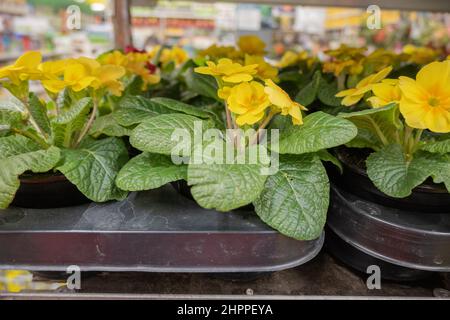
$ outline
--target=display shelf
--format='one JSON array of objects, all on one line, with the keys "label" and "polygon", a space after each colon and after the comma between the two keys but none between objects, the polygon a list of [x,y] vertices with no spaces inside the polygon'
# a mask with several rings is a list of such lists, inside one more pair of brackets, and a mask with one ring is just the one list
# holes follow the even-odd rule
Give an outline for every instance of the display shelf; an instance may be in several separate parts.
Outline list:
[{"label": "display shelf", "polygon": [[299,241],[283,236],[263,223],[254,212],[240,211],[225,213],[200,208],[195,202],[180,195],[170,185],[159,189],[140,193],[132,193],[125,201],[102,204],[93,204],[69,208],[40,210],[12,208],[3,211],[0,215],[0,243],[9,243],[0,247],[0,268],[53,271],[62,271],[71,265],[77,265],[84,271],[137,271],[160,272],[261,272],[276,271],[301,265],[316,256],[323,244],[324,236],[314,241]]}]

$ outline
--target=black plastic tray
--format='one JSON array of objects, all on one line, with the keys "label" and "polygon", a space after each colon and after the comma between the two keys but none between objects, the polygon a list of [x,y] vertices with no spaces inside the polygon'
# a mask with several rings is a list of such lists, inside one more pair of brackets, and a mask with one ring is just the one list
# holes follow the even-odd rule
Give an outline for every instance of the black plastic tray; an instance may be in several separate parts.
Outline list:
[{"label": "black plastic tray", "polygon": [[202,209],[194,202],[180,195],[170,185],[159,189],[140,193],[132,193],[126,201],[101,204],[88,204],[76,207],[53,209],[33,209],[11,208],[0,212],[0,269],[21,269],[41,271],[65,271],[68,266],[77,265],[84,271],[136,271],[161,272],[271,272],[294,267],[303,264],[317,255],[323,245],[324,235],[313,241],[298,241],[284,236],[265,225],[253,212],[239,211],[224,213]]},{"label": "black plastic tray", "polygon": [[364,253],[387,262],[400,266],[420,270],[431,271],[450,272],[450,214],[429,213],[424,215],[420,212],[405,212],[401,210],[382,206],[363,199],[332,185],[331,192],[331,205],[327,225],[343,240]]}]

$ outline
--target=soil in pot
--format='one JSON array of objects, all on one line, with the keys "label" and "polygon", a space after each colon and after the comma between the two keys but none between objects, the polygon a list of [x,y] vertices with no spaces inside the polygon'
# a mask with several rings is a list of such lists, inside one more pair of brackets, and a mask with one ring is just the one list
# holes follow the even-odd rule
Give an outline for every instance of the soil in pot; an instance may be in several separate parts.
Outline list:
[{"label": "soil in pot", "polygon": [[[171,182],[171,184],[177,192],[184,196],[185,197],[193,201],[195,201],[195,200],[192,195],[191,191],[191,187],[188,185],[186,180],[178,180],[180,181]],[[234,210],[243,211],[254,211],[254,207],[253,204],[249,204],[242,207],[236,209]]]},{"label": "soil in pot", "polygon": [[91,201],[86,197],[63,175],[59,173],[47,173],[43,174],[25,173],[20,178],[20,186],[11,205],[17,207],[39,209],[66,207],[84,204]]},{"label": "soil in pot", "polygon": [[335,166],[327,164],[327,170],[331,181],[338,187],[364,199],[381,205],[409,211],[428,213],[450,213],[450,194],[443,184],[435,184],[430,179],[426,181],[421,185],[415,188],[410,196],[403,198],[394,198],[386,195],[375,187],[367,175],[365,161],[372,151],[368,149],[358,149],[342,147],[335,150],[335,155],[341,162],[343,166],[343,171],[342,175]]}]

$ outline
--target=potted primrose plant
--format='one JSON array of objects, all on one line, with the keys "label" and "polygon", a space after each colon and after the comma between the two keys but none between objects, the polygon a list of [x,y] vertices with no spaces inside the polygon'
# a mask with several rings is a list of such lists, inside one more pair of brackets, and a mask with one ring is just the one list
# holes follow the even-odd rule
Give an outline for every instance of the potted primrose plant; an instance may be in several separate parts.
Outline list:
[{"label": "potted primrose plant", "polygon": [[[261,76],[268,66],[262,58],[255,63],[247,64],[241,58],[246,56],[240,51],[237,58],[197,59],[200,65],[193,70],[187,70],[186,74],[195,74],[198,86],[190,86],[197,93],[204,92],[210,99],[215,95],[222,107],[223,112],[219,115],[205,107],[191,105],[167,98],[140,99],[134,106],[132,122],[140,122],[132,131],[130,138],[131,145],[144,152],[129,161],[118,174],[116,182],[120,189],[134,191],[154,189],[171,182],[185,180],[193,198],[201,207],[221,211],[229,211],[253,204],[256,214],[267,224],[287,236],[302,240],[310,240],[319,237],[325,223],[329,200],[329,181],[321,160],[337,161],[325,150],[351,141],[358,132],[350,121],[320,112],[315,112],[304,117],[305,108],[300,104],[291,100],[288,94],[275,83],[273,79]],[[215,51],[230,53],[231,49],[216,47]],[[252,162],[248,160],[254,150],[258,150]],[[260,42],[252,38],[255,47],[261,46]],[[242,44],[240,49],[251,50]],[[256,50],[259,55],[264,50]],[[131,102],[127,108],[133,109]],[[278,129],[273,131],[263,129]],[[279,139],[273,138],[278,134]]]},{"label": "potted primrose plant", "polygon": [[361,197],[379,204],[417,212],[449,212],[450,203],[450,60],[440,62],[436,61],[423,66],[414,78],[403,76],[392,78],[387,78],[393,67],[387,67],[378,72],[363,79],[354,87],[340,92],[336,96],[343,98],[342,105],[351,106],[361,101],[367,107],[363,110],[338,114],[340,117],[352,121],[358,128],[358,135],[343,148],[337,150],[336,154],[344,167],[344,175],[336,177],[339,185]]},{"label": "potted primrose plant", "polygon": [[[112,95],[120,95],[124,87],[120,80],[126,72],[123,67],[100,63],[94,59],[83,58],[52,61],[41,63],[41,53],[32,51],[24,54],[12,65],[0,69],[1,84],[14,96],[11,100],[0,104],[0,208],[6,208],[11,204],[18,206],[36,208],[59,207],[78,204],[90,200],[98,202],[125,199],[127,192],[119,189],[115,184],[115,178],[119,170],[128,160],[127,150],[122,139],[111,137],[95,140],[89,133],[100,111],[100,106]],[[38,97],[36,93],[28,91],[30,80],[38,80],[46,90],[50,99],[46,101]]]}]

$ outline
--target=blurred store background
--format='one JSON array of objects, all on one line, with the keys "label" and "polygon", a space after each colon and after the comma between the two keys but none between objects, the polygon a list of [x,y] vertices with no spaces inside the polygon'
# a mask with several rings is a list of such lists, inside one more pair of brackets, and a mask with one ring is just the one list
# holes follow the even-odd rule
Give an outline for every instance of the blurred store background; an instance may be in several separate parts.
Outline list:
[{"label": "blurred store background", "polygon": [[[136,48],[150,50],[157,45],[178,45],[193,55],[198,50],[204,49],[213,44],[224,45],[233,45],[241,34],[257,34],[268,44],[267,58],[277,59],[287,50],[306,50],[320,56],[324,50],[336,48],[343,43],[353,46],[367,46],[369,50],[382,47],[401,51],[406,44],[429,47],[450,53],[450,13],[442,13],[381,10],[381,29],[370,30],[366,25],[368,14],[366,9],[354,8],[314,7],[286,5],[273,5],[243,4],[207,1],[200,2],[182,1],[132,0],[131,16],[133,43]],[[0,66],[10,64],[26,50],[40,50],[43,54],[44,59],[81,56],[94,56],[114,48],[114,30],[112,20],[114,9],[112,0],[0,0]],[[0,90],[0,98],[5,94],[4,90]]]}]

